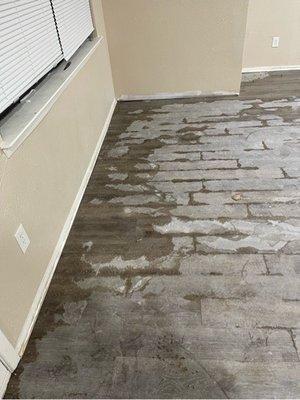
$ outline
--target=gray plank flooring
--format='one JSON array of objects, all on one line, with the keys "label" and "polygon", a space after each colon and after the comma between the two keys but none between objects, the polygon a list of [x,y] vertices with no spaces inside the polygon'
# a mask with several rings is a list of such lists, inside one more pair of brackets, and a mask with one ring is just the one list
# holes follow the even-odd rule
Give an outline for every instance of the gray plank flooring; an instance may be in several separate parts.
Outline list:
[{"label": "gray plank flooring", "polygon": [[300,284],[299,159],[300,139],[300,72],[270,73],[244,80],[240,97],[233,97],[121,103],[117,107],[101,152],[24,356],[7,389],[6,398],[300,398],[300,392]]}]

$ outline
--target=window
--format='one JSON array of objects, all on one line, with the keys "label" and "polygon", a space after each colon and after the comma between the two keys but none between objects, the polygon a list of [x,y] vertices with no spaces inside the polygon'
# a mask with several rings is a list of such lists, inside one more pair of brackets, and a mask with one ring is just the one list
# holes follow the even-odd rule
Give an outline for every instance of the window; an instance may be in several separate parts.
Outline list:
[{"label": "window", "polygon": [[32,86],[63,59],[68,60],[93,31],[92,19],[88,0],[0,0],[0,113],[16,101]]}]

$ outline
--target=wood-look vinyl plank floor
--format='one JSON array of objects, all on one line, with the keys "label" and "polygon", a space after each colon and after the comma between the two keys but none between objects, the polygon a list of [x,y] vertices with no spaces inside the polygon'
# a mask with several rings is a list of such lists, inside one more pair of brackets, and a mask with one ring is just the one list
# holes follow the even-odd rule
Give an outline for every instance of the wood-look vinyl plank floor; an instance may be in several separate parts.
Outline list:
[{"label": "wood-look vinyl plank floor", "polygon": [[300,73],[296,71],[255,76],[243,84],[240,97],[179,99],[175,100],[119,103],[60,261],[21,363],[11,379],[6,394],[7,398],[300,398],[300,292],[299,154],[300,146]]}]

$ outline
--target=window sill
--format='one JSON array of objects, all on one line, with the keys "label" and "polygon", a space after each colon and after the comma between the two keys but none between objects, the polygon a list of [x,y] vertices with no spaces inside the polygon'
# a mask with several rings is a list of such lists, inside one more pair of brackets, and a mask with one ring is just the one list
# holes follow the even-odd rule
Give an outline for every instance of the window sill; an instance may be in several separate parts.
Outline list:
[{"label": "window sill", "polygon": [[83,67],[99,45],[103,41],[103,37],[85,42],[71,60],[71,65],[65,70],[66,62],[64,62],[46,76],[44,80],[20,103],[0,121],[0,148],[9,159],[48,113],[58,98],[72,80]]}]

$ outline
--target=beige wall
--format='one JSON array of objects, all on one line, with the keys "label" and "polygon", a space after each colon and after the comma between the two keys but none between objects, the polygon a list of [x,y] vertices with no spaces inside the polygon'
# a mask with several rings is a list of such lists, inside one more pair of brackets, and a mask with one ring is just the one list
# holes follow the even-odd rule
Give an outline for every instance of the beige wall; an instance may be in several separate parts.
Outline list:
[{"label": "beige wall", "polygon": [[192,91],[201,91],[205,92],[226,91],[238,92],[240,85],[245,27],[246,23],[248,0],[103,0],[103,6],[106,23],[114,81],[117,96],[124,95],[146,95],[164,92],[174,93]]},{"label": "beige wall", "polygon": [[[249,0],[249,7],[245,44],[243,68],[270,66],[279,66],[300,65],[300,0]],[[271,48],[273,36],[280,36],[280,44],[278,48]]]},{"label": "beige wall", "polygon": [[[31,306],[50,259],[90,161],[114,97],[110,65],[106,41],[103,41],[84,67],[72,81],[40,124],[9,160],[1,152],[0,156],[0,328],[11,342],[15,345]],[[30,237],[31,243],[25,256],[20,250],[14,237],[15,230],[22,222]],[[97,15],[98,33],[104,33],[104,26],[101,15]],[[101,13],[101,7],[97,9]]]}]

